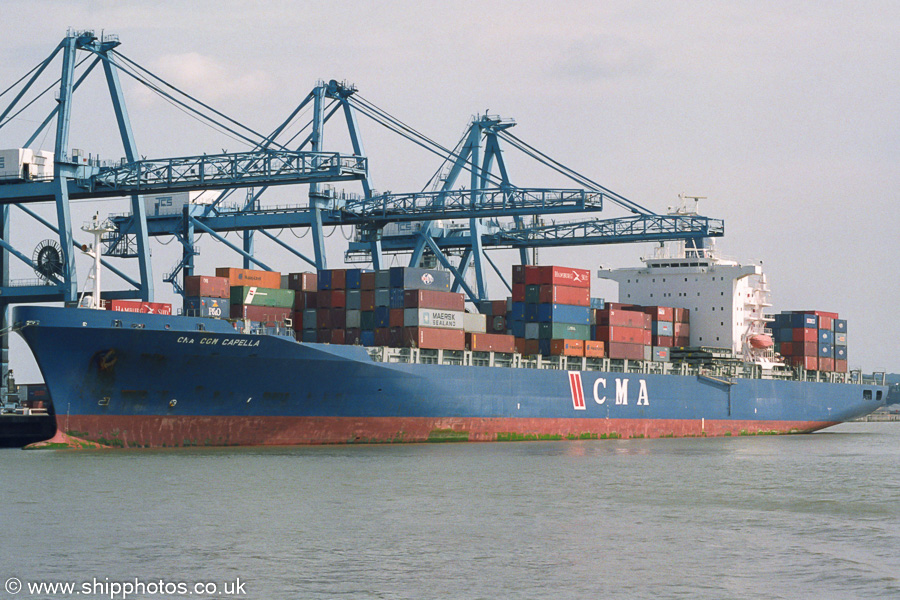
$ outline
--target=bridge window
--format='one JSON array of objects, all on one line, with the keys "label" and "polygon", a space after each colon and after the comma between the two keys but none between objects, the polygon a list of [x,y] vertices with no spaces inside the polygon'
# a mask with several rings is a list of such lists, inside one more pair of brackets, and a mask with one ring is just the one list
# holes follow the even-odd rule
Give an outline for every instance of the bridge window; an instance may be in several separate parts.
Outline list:
[{"label": "bridge window", "polygon": [[879,389],[876,393],[876,399],[877,401],[881,401],[882,399],[882,391],[880,390]]},{"label": "bridge window", "polygon": [[870,390],[864,390],[863,393],[863,399],[866,400],[871,400],[872,398],[872,391]]}]

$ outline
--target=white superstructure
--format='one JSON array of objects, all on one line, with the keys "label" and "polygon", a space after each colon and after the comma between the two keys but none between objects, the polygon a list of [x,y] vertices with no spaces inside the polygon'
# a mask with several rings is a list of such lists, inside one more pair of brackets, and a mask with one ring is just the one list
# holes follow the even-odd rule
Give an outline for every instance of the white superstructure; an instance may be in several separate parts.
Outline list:
[{"label": "white superstructure", "polygon": [[21,148],[0,150],[0,183],[4,180],[11,181],[46,180],[53,177],[54,161],[53,152]]}]

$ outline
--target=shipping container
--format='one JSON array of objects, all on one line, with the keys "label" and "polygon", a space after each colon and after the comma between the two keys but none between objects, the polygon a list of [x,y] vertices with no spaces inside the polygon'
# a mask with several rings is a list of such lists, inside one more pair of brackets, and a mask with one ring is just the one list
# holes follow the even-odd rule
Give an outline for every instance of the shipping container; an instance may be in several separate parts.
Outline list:
[{"label": "shipping container", "polygon": [[795,328],[818,329],[818,319],[816,315],[795,312],[793,313],[789,313],[791,317],[791,327]]},{"label": "shipping container", "polygon": [[686,308],[673,308],[673,318],[674,322],[687,324],[690,320],[690,310]]},{"label": "shipping container", "polygon": [[816,356],[793,356],[788,358],[788,364],[795,367],[801,367],[809,371],[815,371],[818,367],[818,360]]},{"label": "shipping container", "polygon": [[513,321],[508,323],[509,332],[516,337],[525,339],[525,333],[526,323],[523,321]]},{"label": "shipping container", "polygon": [[573,356],[577,357],[584,356],[584,340],[576,339],[550,339],[550,349],[549,354],[555,356]]},{"label": "shipping container", "polygon": [[537,267],[530,265],[514,265],[512,268],[512,280],[513,284],[526,284],[527,272],[532,271],[537,272]]},{"label": "shipping container", "polygon": [[232,286],[230,293],[230,303],[242,305],[269,306],[283,308],[293,308],[295,292],[291,290],[250,286]]},{"label": "shipping container", "polygon": [[399,288],[390,288],[390,303],[389,305],[391,309],[404,309],[404,295],[406,290]]},{"label": "shipping container", "polygon": [[465,310],[465,296],[460,293],[448,292],[433,290],[404,290],[403,295],[403,308],[422,308],[439,309],[457,311],[461,311]]},{"label": "shipping container", "polygon": [[834,339],[833,332],[829,330],[820,329],[818,335],[818,341],[821,343],[833,343]]},{"label": "shipping container", "polygon": [[[522,353],[526,355],[537,355],[542,353],[540,342],[542,340],[526,339],[524,341],[524,349]],[[549,344],[549,340],[546,340],[548,344]]]},{"label": "shipping container", "polygon": [[511,353],[515,352],[515,338],[509,335],[468,332],[466,335],[466,348],[472,351],[487,352],[491,351],[505,353]]},{"label": "shipping container", "polygon": [[[525,339],[540,339],[541,323],[536,322],[531,323],[525,323],[524,335]],[[552,336],[548,335],[546,339],[548,339]]]},{"label": "shipping container", "polygon": [[305,272],[301,273],[290,273],[287,277],[287,288],[300,292],[316,292],[318,289],[318,277],[317,273],[310,273]]},{"label": "shipping container", "polygon": [[347,345],[360,345],[361,341],[361,330],[357,328],[350,328],[348,327],[345,331],[345,338],[344,343]]},{"label": "shipping container", "polygon": [[345,269],[345,285],[347,290],[357,290],[361,289],[361,278],[362,270],[357,268]]},{"label": "shipping container", "polygon": [[361,329],[361,318],[362,312],[359,310],[351,309],[347,309],[346,314],[346,327],[348,330],[353,329]]},{"label": "shipping container", "polygon": [[330,332],[330,339],[329,343],[334,344],[340,345],[344,345],[346,341],[346,333],[344,329],[331,329]]},{"label": "shipping container", "polygon": [[590,325],[591,308],[584,306],[561,304],[538,304],[536,311],[536,320],[539,322],[561,322],[566,323]]},{"label": "shipping container", "polygon": [[479,313],[473,313],[463,312],[463,327],[466,332],[477,333],[487,333],[487,316]]},{"label": "shipping container", "polygon": [[644,360],[644,346],[641,344],[636,344],[613,342],[606,343],[608,357],[614,359]]},{"label": "shipping container", "polygon": [[415,267],[390,267],[390,284],[392,288],[409,289],[430,289],[444,291],[450,291],[452,277],[448,271],[444,271],[432,269],[427,269]]},{"label": "shipping container", "polygon": [[375,329],[375,315],[374,311],[361,311],[360,324],[361,329],[371,331]]},{"label": "shipping container", "polygon": [[346,308],[346,300],[347,290],[324,290],[317,293],[317,306],[325,308]]},{"label": "shipping container", "polygon": [[808,343],[810,342],[814,343],[818,341],[818,330],[813,328],[794,328],[792,335],[792,341],[797,342],[804,342]]},{"label": "shipping container", "polygon": [[235,319],[243,319],[255,322],[263,323],[269,326],[283,323],[292,317],[292,308],[251,305],[231,305],[229,311],[230,318]]},{"label": "shipping container", "polygon": [[386,327],[379,327],[374,330],[374,346],[391,346],[391,332],[390,328]]},{"label": "shipping container", "polygon": [[584,343],[584,350],[586,358],[601,358],[605,357],[605,343],[601,341],[587,340]]},{"label": "shipping container", "polygon": [[650,320],[650,316],[638,311],[628,310],[604,309],[596,312],[597,325],[604,325],[628,327],[637,327],[644,328],[646,324],[645,317]]},{"label": "shipping container", "polygon": [[658,320],[653,322],[652,329],[653,334],[659,336],[663,336],[674,337],[674,323],[666,321],[660,321]]},{"label": "shipping container", "polygon": [[610,326],[602,326],[596,326],[594,337],[597,341],[637,344],[643,345],[645,342],[645,330],[634,327]]},{"label": "shipping container", "polygon": [[375,290],[374,295],[374,304],[376,309],[379,307],[383,307],[388,308],[390,305],[391,290],[379,288]]},{"label": "shipping container", "polygon": [[531,285],[525,285],[525,294],[524,301],[529,304],[536,304],[540,302],[540,292],[541,286],[536,284]]},{"label": "shipping container", "polygon": [[198,275],[184,277],[184,292],[186,297],[200,297],[225,299],[230,298],[230,284],[228,278]]},{"label": "shipping container", "polygon": [[311,308],[317,308],[318,304],[317,300],[318,296],[318,292],[305,292],[295,291],[294,310],[303,310]]},{"label": "shipping container", "polygon": [[229,318],[229,300],[218,297],[185,297],[184,302],[185,315],[192,316],[220,318]]},{"label": "shipping container", "polygon": [[835,332],[833,338],[833,343],[837,346],[847,346],[847,333],[841,333]]},{"label": "shipping container", "polygon": [[818,343],[818,349],[817,356],[820,358],[834,358],[834,348],[832,344],[828,343]]},{"label": "shipping container", "polygon": [[542,339],[575,339],[586,340],[590,338],[590,325],[552,322],[540,323],[540,332],[539,337]]},{"label": "shipping container", "polygon": [[346,292],[346,308],[349,310],[361,310],[361,289],[347,289]]},{"label": "shipping container", "polygon": [[376,290],[360,290],[360,309],[364,311],[374,311],[375,307],[375,298]]},{"label": "shipping container", "polygon": [[403,327],[405,322],[405,309],[401,308],[391,308],[389,315],[389,326],[393,328],[398,327]]},{"label": "shipping container", "polygon": [[835,359],[834,364],[834,371],[841,373],[847,373],[848,369],[848,364],[846,360]]},{"label": "shipping container", "polygon": [[447,329],[427,327],[406,327],[402,328],[404,345],[411,347],[430,349],[465,350],[465,332],[461,329]]},{"label": "shipping container", "polygon": [[658,362],[670,362],[671,358],[671,353],[670,355],[671,348],[667,347],[655,346],[652,349],[652,353],[651,360]]},{"label": "shipping container", "polygon": [[590,288],[590,270],[556,266],[538,266],[539,280],[536,282],[542,285],[557,285]]},{"label": "shipping container", "polygon": [[316,321],[317,329],[332,329],[332,312],[330,308],[319,308],[316,312]]},{"label": "shipping container", "polygon": [[591,303],[590,294],[590,288],[553,285],[543,285],[538,288],[538,302],[549,304],[560,304],[580,306],[589,308]]},{"label": "shipping container", "polygon": [[318,313],[317,309],[307,309],[303,311],[303,326],[304,330],[313,330],[319,328],[318,321]]},{"label": "shipping container", "polygon": [[436,328],[447,329],[457,329],[462,330],[464,327],[464,311],[452,311],[436,309],[410,308],[404,310],[404,327]]},{"label": "shipping container", "polygon": [[689,337],[690,333],[690,326],[688,323],[678,322],[677,321],[673,323],[673,337]]},{"label": "shipping container", "polygon": [[651,346],[670,348],[674,347],[675,343],[675,338],[668,336],[662,336],[653,335],[651,338]]},{"label": "shipping container", "polygon": [[391,275],[389,269],[383,269],[375,272],[375,289],[389,289],[391,286]]},{"label": "shipping container", "polygon": [[[375,346],[375,336],[374,331],[365,329],[360,331],[360,344],[364,346],[369,347]],[[362,280],[365,282],[365,279]]]},{"label": "shipping container", "polygon": [[835,345],[834,348],[834,358],[837,360],[842,360],[846,361],[848,357],[847,352],[847,346],[839,346]]},{"label": "shipping container", "polygon": [[[360,278],[360,289],[366,291],[371,291],[376,289],[376,272],[372,271],[362,271]],[[363,345],[367,345],[364,342]]]},{"label": "shipping container", "polygon": [[605,300],[602,298],[590,298],[590,308],[595,309],[601,309],[605,308]]},{"label": "shipping container", "polygon": [[292,328],[296,331],[302,331],[303,327],[303,311],[293,311],[291,315],[292,321]]},{"label": "shipping container", "polygon": [[305,343],[316,343],[318,340],[318,330],[314,329],[304,329],[301,337],[301,341]]},{"label": "shipping container", "polygon": [[834,331],[840,333],[847,333],[847,321],[840,319],[834,319]]},{"label": "shipping container", "polygon": [[643,306],[638,308],[646,314],[650,314],[653,321],[674,322],[674,310],[672,307],[658,306]]},{"label": "shipping container", "polygon": [[221,277],[226,277],[229,281],[229,287],[251,286],[276,289],[279,289],[281,285],[281,273],[270,271],[223,267],[216,269],[216,276]]},{"label": "shipping container", "polygon": [[171,304],[165,303],[149,302],[129,300],[108,300],[106,303],[106,309],[112,311],[150,314],[171,315],[172,311]]},{"label": "shipping container", "polygon": [[332,329],[342,329],[346,328],[346,308],[331,308],[330,310],[331,326]]},{"label": "shipping container", "polygon": [[829,372],[834,371],[834,359],[830,357],[818,357],[818,370],[820,371]]},{"label": "shipping container", "polygon": [[512,301],[515,303],[524,303],[526,300],[526,284],[513,284],[511,294]]},{"label": "shipping container", "polygon": [[505,316],[501,315],[494,315],[489,318],[489,322],[490,324],[489,328],[491,332],[496,333],[502,333],[506,331],[507,327],[507,321]]}]

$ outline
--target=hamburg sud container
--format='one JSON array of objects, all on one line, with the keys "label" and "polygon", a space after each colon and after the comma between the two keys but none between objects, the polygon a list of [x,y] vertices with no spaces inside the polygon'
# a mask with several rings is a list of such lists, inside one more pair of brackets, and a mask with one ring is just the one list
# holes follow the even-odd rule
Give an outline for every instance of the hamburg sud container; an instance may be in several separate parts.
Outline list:
[{"label": "hamburg sud container", "polygon": [[157,314],[168,315],[172,314],[171,304],[128,300],[110,300],[106,302],[106,309],[112,311]]}]

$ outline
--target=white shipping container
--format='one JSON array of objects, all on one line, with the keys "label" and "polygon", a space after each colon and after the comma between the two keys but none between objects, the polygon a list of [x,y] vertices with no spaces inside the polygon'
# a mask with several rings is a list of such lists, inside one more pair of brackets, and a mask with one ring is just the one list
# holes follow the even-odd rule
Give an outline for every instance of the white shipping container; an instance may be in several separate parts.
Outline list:
[{"label": "white shipping container", "polygon": [[464,329],[466,332],[477,333],[487,333],[487,315],[483,314],[466,312],[464,315]]},{"label": "white shipping container", "polygon": [[451,311],[440,309],[416,308],[408,308],[404,310],[404,327],[424,327],[446,329],[457,329],[462,330],[464,327],[464,311]]},{"label": "white shipping container", "polygon": [[166,194],[144,195],[145,208],[147,216],[153,216],[182,213],[185,204],[197,204],[201,205],[210,204],[218,197],[218,192],[206,190],[207,191],[189,191]]}]

